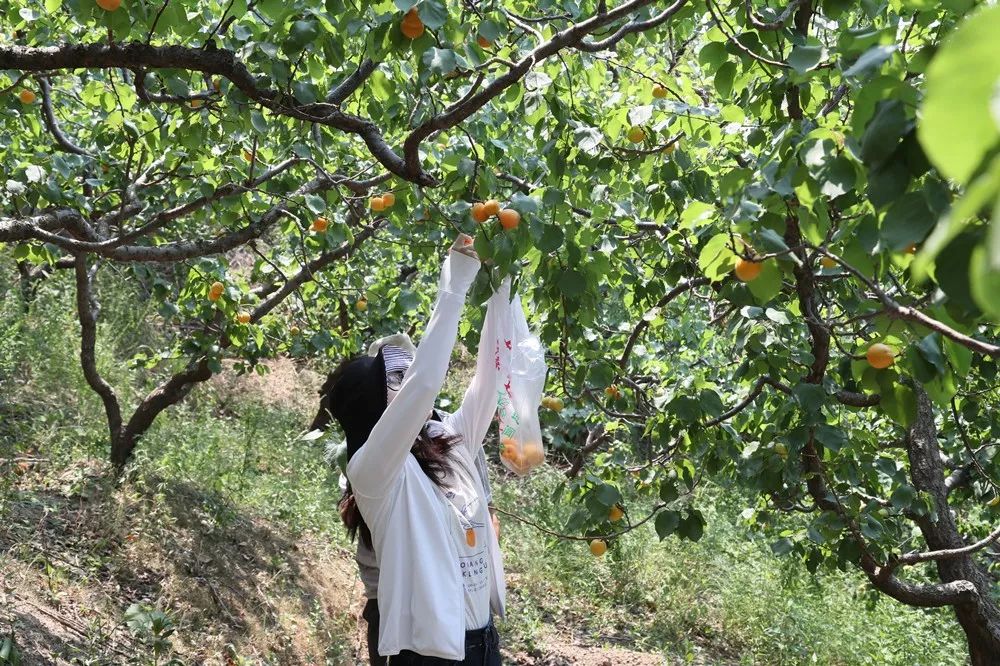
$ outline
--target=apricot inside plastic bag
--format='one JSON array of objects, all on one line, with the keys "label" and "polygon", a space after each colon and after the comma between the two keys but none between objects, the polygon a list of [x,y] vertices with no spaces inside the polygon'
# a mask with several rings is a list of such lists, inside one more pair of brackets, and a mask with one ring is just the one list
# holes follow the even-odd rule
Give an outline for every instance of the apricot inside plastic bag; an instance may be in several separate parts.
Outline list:
[{"label": "apricot inside plastic bag", "polygon": [[546,378],[544,351],[539,340],[529,329],[519,297],[515,295],[510,304],[510,316],[506,317],[502,329],[506,334],[501,343],[510,354],[498,355],[500,362],[497,391],[498,397],[498,413],[501,459],[505,466],[521,477],[545,462],[545,451],[542,441],[538,412]]}]

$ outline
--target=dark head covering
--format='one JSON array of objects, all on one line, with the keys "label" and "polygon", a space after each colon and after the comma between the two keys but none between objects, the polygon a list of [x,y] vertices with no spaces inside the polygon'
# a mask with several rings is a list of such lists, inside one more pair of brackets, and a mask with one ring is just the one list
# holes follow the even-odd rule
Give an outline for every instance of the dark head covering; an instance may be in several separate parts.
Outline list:
[{"label": "dark head covering", "polygon": [[320,409],[310,429],[325,429],[331,416],[337,420],[345,434],[349,459],[363,445],[387,407],[385,359],[381,350],[374,356],[362,356],[351,360],[330,374],[321,391]]},{"label": "dark head covering", "polygon": [[345,433],[348,461],[367,440],[372,430],[387,408],[387,372],[405,371],[413,361],[413,355],[406,349],[390,344],[379,346],[374,356],[363,356],[347,361],[330,374],[320,392],[321,400],[320,410],[312,425],[310,430],[325,429],[331,416],[337,420]]}]

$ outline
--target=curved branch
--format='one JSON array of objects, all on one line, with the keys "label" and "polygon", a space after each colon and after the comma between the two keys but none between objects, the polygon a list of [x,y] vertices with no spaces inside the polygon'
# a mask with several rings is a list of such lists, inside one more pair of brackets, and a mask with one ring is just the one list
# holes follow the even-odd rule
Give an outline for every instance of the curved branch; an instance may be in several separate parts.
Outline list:
[{"label": "curved branch", "polygon": [[752,0],[745,0],[745,9],[748,21],[754,28],[760,31],[774,31],[782,29],[785,23],[791,16],[802,0],[792,0],[782,14],[781,14],[773,21],[769,22],[765,22],[759,19],[754,13],[752,9]]},{"label": "curved branch", "polygon": [[675,14],[686,4],[686,0],[677,0],[674,4],[656,16],[648,20],[639,22],[633,21],[626,24],[613,34],[605,39],[595,42],[582,41],[575,47],[582,51],[591,52],[598,52],[611,49],[626,36],[651,29],[663,24]]},{"label": "curved branch", "polygon": [[[656,304],[653,309],[662,308],[681,294],[696,287],[707,284],[711,281],[705,277],[695,278],[679,284],[665,294]],[[621,357],[619,361],[619,368],[624,369],[632,352],[633,348],[641,334],[649,325],[649,321],[644,317],[636,326],[630,335],[627,341]]]},{"label": "curved branch", "polygon": [[588,430],[586,440],[583,446],[576,454],[570,468],[564,473],[568,479],[577,476],[586,461],[586,457],[595,451],[604,443],[608,440],[608,436],[605,431],[605,427],[603,423],[599,423],[594,428]]},{"label": "curved branch", "polygon": [[85,255],[77,255],[74,262],[77,293],[76,301],[81,330],[80,362],[85,378],[92,389],[101,399],[105,410],[111,442],[115,442],[120,431],[122,422],[121,409],[117,396],[112,386],[101,376],[96,363],[97,305],[92,292],[94,274],[97,270],[89,267]]},{"label": "curved branch", "polygon": [[26,71],[42,71],[89,68],[166,69],[183,69],[227,78],[248,97],[277,114],[300,120],[322,124],[359,136],[366,144],[373,157],[394,174],[419,185],[431,186],[437,184],[436,179],[416,165],[408,169],[402,158],[388,145],[378,127],[371,121],[342,111],[336,106],[327,102],[301,103],[281,90],[263,87],[234,52],[224,49],[201,49],[174,45],[157,47],[137,42],[104,44],[65,44],[47,47],[27,47],[15,45],[0,45],[0,69],[14,69]]},{"label": "curved branch", "polygon": [[90,153],[72,143],[62,132],[53,111],[51,101],[51,90],[47,78],[43,76],[38,78],[40,86],[42,101],[43,118],[46,126],[55,139],[58,146],[66,152],[83,156],[90,156]]},{"label": "curved branch", "polygon": [[0,217],[0,242],[15,242],[33,239],[34,231],[54,231],[77,226],[85,222],[79,211],[66,208],[58,208],[24,218],[16,218]]},{"label": "curved branch", "polygon": [[[512,63],[507,73],[497,78],[476,94],[466,98],[460,103],[452,105],[440,114],[424,122],[410,133],[404,141],[403,150],[406,173],[417,173],[420,168],[419,148],[424,139],[436,132],[456,126],[524,77],[534,65],[568,47],[578,47],[586,36],[603,27],[613,23],[652,3],[654,0],[629,0],[610,12],[599,14],[557,33],[552,39],[536,48],[516,63]],[[682,7],[688,0],[678,0],[667,11],[672,12],[662,22]]]},{"label": "curved branch", "polygon": [[359,87],[364,83],[376,69],[380,63],[369,58],[365,58],[359,65],[357,70],[350,75],[327,95],[326,102],[339,106]]},{"label": "curved branch", "polygon": [[843,390],[839,390],[834,394],[835,398],[842,404],[855,407],[871,407],[880,404],[880,395],[876,394],[870,395]]},{"label": "curved branch", "polygon": [[[70,239],[33,226],[29,231],[29,237],[52,243],[70,252],[91,252],[113,260],[126,262],[139,261],[166,262],[224,253],[262,235],[284,215],[288,213],[289,204],[284,202],[271,208],[259,218],[237,231],[210,239],[189,241],[178,241],[155,246],[131,245],[115,247],[112,241],[90,242]],[[289,195],[288,199],[330,189],[338,184],[325,176],[311,180]],[[0,240],[4,239],[0,223]]]},{"label": "curved branch", "polygon": [[954,558],[979,551],[1000,538],[1000,527],[998,527],[986,537],[975,543],[963,547],[931,551],[906,553],[893,563],[897,566],[908,566],[930,561],[940,561]]},{"label": "curved branch", "polygon": [[856,268],[847,263],[843,259],[823,248],[809,245],[811,249],[834,260],[845,270],[863,282],[876,296],[884,305],[888,316],[915,322],[937,332],[977,353],[996,358],[1000,358],[1000,346],[976,339],[959,332],[916,309],[899,303],[873,281]]},{"label": "curved branch", "polygon": [[765,385],[770,385],[782,392],[788,394],[792,394],[792,389],[786,385],[768,376],[764,376],[759,378],[746,397],[729,410],[719,416],[701,424],[704,427],[712,427],[721,423],[731,418],[748,407],[761,393]]}]

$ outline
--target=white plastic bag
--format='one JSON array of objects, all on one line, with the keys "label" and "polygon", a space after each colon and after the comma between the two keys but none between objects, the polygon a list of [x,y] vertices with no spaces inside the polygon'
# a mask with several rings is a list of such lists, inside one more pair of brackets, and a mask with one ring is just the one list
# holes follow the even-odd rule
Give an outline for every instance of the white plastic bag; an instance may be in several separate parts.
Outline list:
[{"label": "white plastic bag", "polygon": [[504,337],[502,343],[510,354],[497,354],[499,369],[497,390],[498,400],[497,412],[499,427],[501,458],[506,467],[521,477],[545,462],[545,452],[541,435],[538,413],[546,377],[544,350],[539,340],[529,329],[519,297],[516,295],[510,303],[510,316],[505,318]]}]

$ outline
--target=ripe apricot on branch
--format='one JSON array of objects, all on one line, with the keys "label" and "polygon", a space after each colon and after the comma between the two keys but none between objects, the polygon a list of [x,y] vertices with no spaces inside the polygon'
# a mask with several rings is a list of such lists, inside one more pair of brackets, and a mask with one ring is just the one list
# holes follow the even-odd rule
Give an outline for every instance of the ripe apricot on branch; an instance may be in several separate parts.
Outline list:
[{"label": "ripe apricot on branch", "polygon": [[36,95],[33,91],[26,89],[20,91],[18,96],[19,100],[24,104],[32,104],[36,99]]},{"label": "ripe apricot on branch", "polygon": [[611,522],[617,522],[624,516],[624,512],[620,506],[616,505],[609,510],[608,519]]},{"label": "ripe apricot on branch", "polygon": [[237,321],[241,324],[248,324],[251,319],[251,315],[246,312],[240,312],[237,316]]},{"label": "ripe apricot on branch", "polygon": [[621,396],[621,392],[617,385],[612,384],[605,389],[606,396],[612,400],[618,400]]},{"label": "ripe apricot on branch", "polygon": [[321,233],[326,231],[329,225],[328,220],[323,217],[318,217],[313,220],[310,229],[315,232]]},{"label": "ripe apricot on branch", "polygon": [[494,199],[489,199],[483,203],[484,209],[487,216],[493,216],[498,215],[501,211],[500,205],[498,201]]},{"label": "ripe apricot on branch", "polygon": [[480,47],[485,50],[489,50],[492,46],[492,42],[486,38],[481,35],[477,37],[477,42]]},{"label": "ripe apricot on branch", "polygon": [[667,89],[663,86],[656,84],[652,90],[652,94],[654,98],[665,98],[667,94]]},{"label": "ripe apricot on branch", "polygon": [[758,277],[762,269],[762,262],[740,259],[737,264],[734,270],[736,277],[743,282],[750,282]]},{"label": "ripe apricot on branch", "polygon": [[203,104],[203,100],[201,99],[192,99],[190,103],[191,108],[196,109],[200,108]]},{"label": "ripe apricot on branch", "polygon": [[629,141],[636,144],[641,143],[646,139],[646,133],[642,128],[637,126],[633,126],[628,130],[627,137]]},{"label": "ripe apricot on branch", "polygon": [[472,218],[478,223],[485,223],[489,217],[485,210],[484,203],[478,202],[473,204],[471,211]]},{"label": "ripe apricot on branch", "polygon": [[411,8],[404,17],[401,23],[401,30],[403,35],[409,39],[413,40],[421,36],[424,31],[424,25],[417,12],[416,8]]},{"label": "ripe apricot on branch", "polygon": [[515,209],[504,209],[499,212],[499,217],[501,225],[505,230],[511,230],[517,227],[520,221],[520,215]]},{"label": "ripe apricot on branch", "polygon": [[96,4],[102,9],[108,11],[114,11],[118,9],[121,4],[121,0],[96,0]]},{"label": "ripe apricot on branch", "polygon": [[383,202],[385,208],[389,208],[393,206],[395,202],[395,194],[392,192],[387,192],[381,195]]},{"label": "ripe apricot on branch", "polygon": [[866,359],[871,366],[877,369],[883,369],[889,367],[894,363],[895,353],[893,349],[887,345],[881,343],[877,343],[870,346],[866,354]]},{"label": "ripe apricot on branch", "polygon": [[216,281],[210,287],[208,295],[208,299],[213,302],[217,301],[223,293],[225,288],[223,283]]},{"label": "ripe apricot on branch", "polygon": [[820,263],[823,268],[833,268],[837,266],[837,262],[829,256],[824,256],[820,259]]},{"label": "ripe apricot on branch", "polygon": [[368,306],[367,300],[365,298],[361,298],[356,302],[355,306],[357,310],[363,312],[367,310]]},{"label": "ripe apricot on branch", "polygon": [[557,397],[546,396],[541,401],[541,406],[542,406],[555,412],[561,412],[564,406],[563,400]]},{"label": "ripe apricot on branch", "polygon": [[601,557],[606,553],[607,549],[607,545],[605,541],[600,539],[595,539],[590,542],[589,547],[592,554],[597,557]]},{"label": "ripe apricot on branch", "polygon": [[385,204],[384,200],[382,196],[375,196],[370,199],[370,209],[376,212],[382,212],[385,208]]}]

